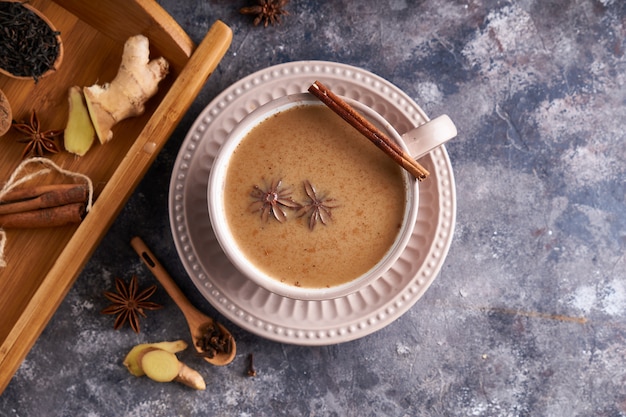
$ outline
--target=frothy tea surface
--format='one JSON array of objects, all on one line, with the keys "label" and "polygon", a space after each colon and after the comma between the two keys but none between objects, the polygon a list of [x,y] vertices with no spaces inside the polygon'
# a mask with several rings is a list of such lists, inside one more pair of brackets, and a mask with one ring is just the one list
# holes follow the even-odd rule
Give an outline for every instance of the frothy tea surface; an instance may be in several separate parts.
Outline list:
[{"label": "frothy tea surface", "polygon": [[[235,150],[228,167],[224,194],[227,222],[241,249],[253,263],[277,280],[301,287],[316,288],[335,286],[352,280],[371,269],[391,247],[397,236],[403,220],[406,198],[406,187],[402,169],[352,127],[323,105],[303,105],[280,112],[255,127]],[[276,191],[287,205],[277,205],[286,216],[275,215],[270,202],[275,195],[270,191]],[[307,194],[305,185],[308,181],[314,189]]]}]

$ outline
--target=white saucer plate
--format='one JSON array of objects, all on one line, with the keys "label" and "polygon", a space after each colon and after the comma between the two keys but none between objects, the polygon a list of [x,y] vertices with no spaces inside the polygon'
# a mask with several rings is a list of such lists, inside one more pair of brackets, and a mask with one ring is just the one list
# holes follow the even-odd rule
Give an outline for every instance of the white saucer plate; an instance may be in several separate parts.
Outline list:
[{"label": "white saucer plate", "polygon": [[327,301],[305,301],[289,299],[269,292],[247,279],[227,260],[213,233],[207,208],[207,187],[210,170],[216,154],[229,133],[242,118],[259,106],[278,97],[306,91],[315,80],[321,81],[336,93],[359,101],[371,107],[388,120],[401,134],[429,120],[424,112],[410,97],[388,81],[365,70],[343,64],[320,61],[300,61],[273,66],[250,75],[232,85],[213,100],[198,116],[181,146],[172,174],[169,193],[170,225],[177,250],[185,269],[200,292],[220,313],[240,327],[265,338],[280,342],[301,345],[330,345],[364,337],[386,326],[406,312],[425,292],[439,273],[449,249],[453,235],[456,213],[456,197],[453,172],[445,146],[441,146],[419,160],[431,173],[430,177],[420,184],[419,212],[414,231],[406,249],[392,268],[369,286],[349,296]]}]

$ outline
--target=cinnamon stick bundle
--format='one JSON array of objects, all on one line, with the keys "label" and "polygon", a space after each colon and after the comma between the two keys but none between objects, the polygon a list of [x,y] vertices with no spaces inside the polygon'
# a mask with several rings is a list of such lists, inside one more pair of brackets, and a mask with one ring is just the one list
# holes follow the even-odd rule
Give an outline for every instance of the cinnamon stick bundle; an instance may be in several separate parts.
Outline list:
[{"label": "cinnamon stick bundle", "polygon": [[395,142],[382,131],[375,126],[351,106],[317,80],[307,91],[314,95],[328,107],[355,128],[362,134],[390,157],[398,164],[414,176],[418,181],[422,181],[428,177],[429,173],[426,169],[408,154]]},{"label": "cinnamon stick bundle", "polygon": [[80,222],[85,214],[85,203],[75,203],[65,205],[9,214],[0,215],[0,227],[7,228],[38,228],[63,226]]},{"label": "cinnamon stick bundle", "polygon": [[56,184],[50,185],[38,186],[10,191],[3,196],[0,202],[0,227],[7,228],[37,228],[63,226],[72,223],[79,223],[85,215],[89,189],[86,184]]},{"label": "cinnamon stick bundle", "polygon": [[85,202],[88,196],[88,190],[86,185],[82,184],[59,184],[61,185],[42,186],[30,188],[10,192],[2,198],[4,201],[0,202],[0,215],[59,206],[72,203]]}]

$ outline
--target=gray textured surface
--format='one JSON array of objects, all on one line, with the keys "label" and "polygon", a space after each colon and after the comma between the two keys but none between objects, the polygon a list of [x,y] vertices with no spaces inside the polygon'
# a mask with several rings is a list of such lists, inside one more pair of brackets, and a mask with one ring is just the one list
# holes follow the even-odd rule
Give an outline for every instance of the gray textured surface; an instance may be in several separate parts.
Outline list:
[{"label": "gray textured surface", "polygon": [[[626,136],[623,131],[626,114],[626,2],[619,0],[426,1],[382,0],[291,1],[283,25],[263,30],[236,12],[246,1],[163,0],[159,1],[197,42],[215,19],[222,19],[235,30],[232,47],[77,281],[0,399],[0,415],[7,416],[278,416],[626,416],[626,201]],[[155,297],[166,309],[149,315],[139,336],[128,330],[112,331],[112,318],[98,314],[108,304],[101,292],[112,288],[113,277],[138,273],[145,285],[152,280],[127,243],[133,235],[142,235],[196,306],[210,314],[220,317],[187,280],[172,242],[167,215],[168,178],[180,145],[194,118],[213,97],[236,80],[268,65],[304,59],[324,59],[366,68],[399,86],[432,116],[448,113],[461,133],[448,147],[456,177],[458,204],[457,227],[449,256],[436,282],[411,310],[383,330],[353,342],[320,348],[299,347],[267,341],[231,325],[240,353],[229,367],[212,369],[188,352],[181,357],[202,371],[210,388],[197,393],[177,384],[159,384],[129,376],[120,361],[134,343],[188,337],[183,317],[161,288]],[[259,375],[255,378],[243,377],[247,353],[254,351]]]}]

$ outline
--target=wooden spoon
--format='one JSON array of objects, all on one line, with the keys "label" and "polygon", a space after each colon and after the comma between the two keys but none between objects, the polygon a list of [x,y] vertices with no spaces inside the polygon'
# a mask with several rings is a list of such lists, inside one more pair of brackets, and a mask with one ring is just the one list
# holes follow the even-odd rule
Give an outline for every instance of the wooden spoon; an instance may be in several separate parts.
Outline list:
[{"label": "wooden spoon", "polygon": [[173,300],[181,310],[189,326],[194,346],[199,353],[205,355],[200,343],[207,331],[206,329],[217,329],[221,335],[220,338],[229,339],[229,348],[224,351],[217,351],[212,358],[205,356],[205,360],[214,365],[221,366],[229,364],[234,358],[236,354],[236,344],[231,334],[224,326],[205,315],[195,308],[185,296],[167,272],[140,237],[134,237],[131,241],[131,245],[156,278],[162,285]]}]

